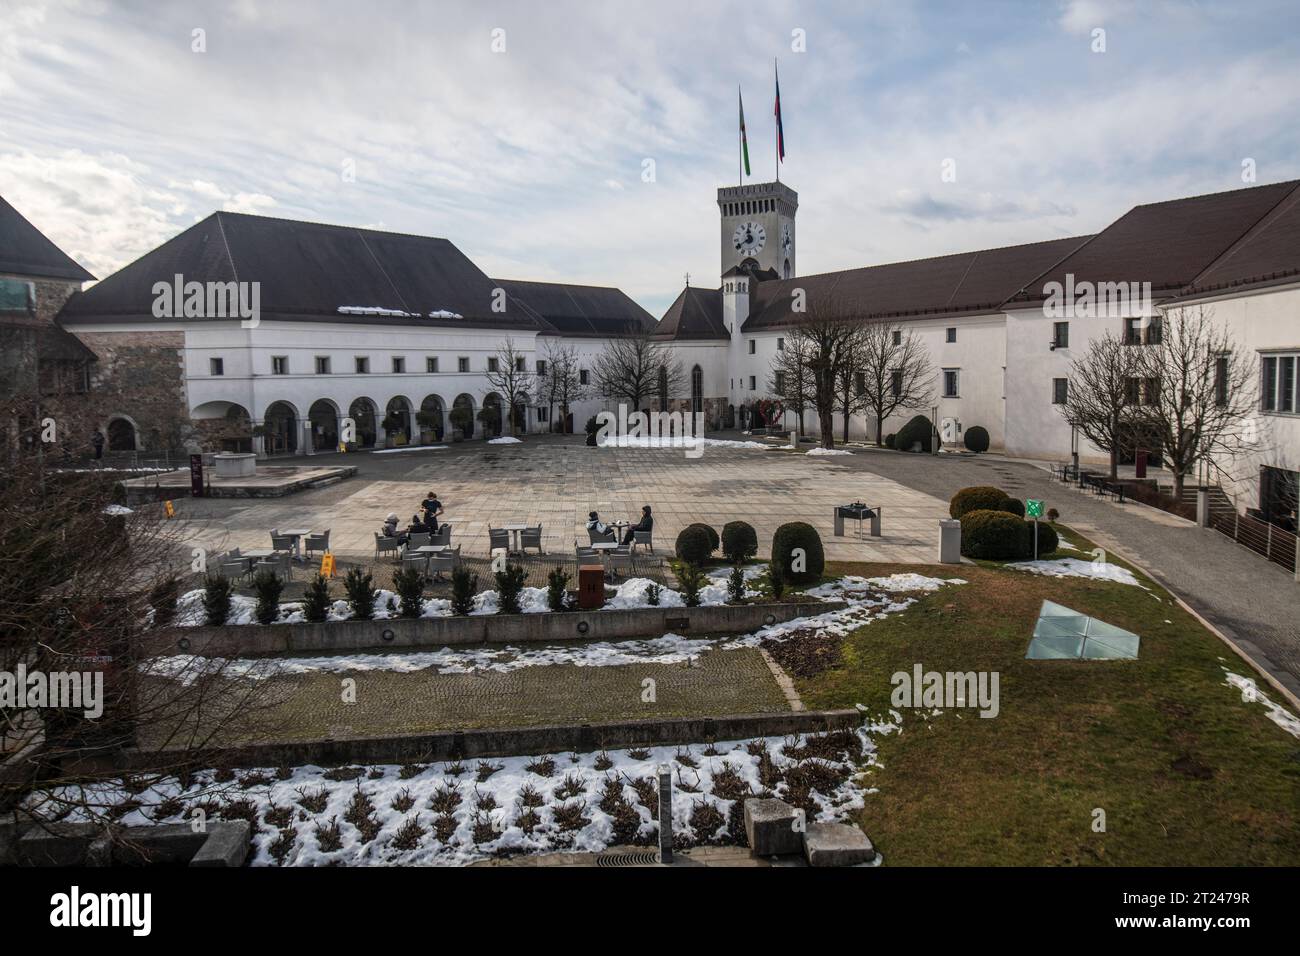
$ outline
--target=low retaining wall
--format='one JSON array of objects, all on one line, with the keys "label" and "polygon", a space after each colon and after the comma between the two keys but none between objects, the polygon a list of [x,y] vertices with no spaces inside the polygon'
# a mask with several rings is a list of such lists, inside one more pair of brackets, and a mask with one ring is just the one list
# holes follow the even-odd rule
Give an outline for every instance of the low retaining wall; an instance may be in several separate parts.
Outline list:
[{"label": "low retaining wall", "polygon": [[[200,759],[210,765],[230,767],[331,766],[358,764],[428,762],[555,753],[578,753],[642,746],[664,746],[820,732],[858,727],[864,718],[860,712],[851,709],[693,718],[663,718],[597,724],[555,725],[515,728],[493,728],[412,735],[326,739],[261,744],[207,751]],[[158,766],[158,752],[125,751],[126,766],[140,769]]]},{"label": "low retaining wall", "polygon": [[330,652],[436,647],[478,644],[555,642],[569,640],[620,640],[673,633],[706,635],[751,633],[761,627],[845,607],[842,602],[805,602],[790,604],[725,605],[689,608],[657,608],[457,617],[211,627],[175,627],[145,637],[137,649],[147,655],[192,654],[223,657],[256,656],[292,652]]}]

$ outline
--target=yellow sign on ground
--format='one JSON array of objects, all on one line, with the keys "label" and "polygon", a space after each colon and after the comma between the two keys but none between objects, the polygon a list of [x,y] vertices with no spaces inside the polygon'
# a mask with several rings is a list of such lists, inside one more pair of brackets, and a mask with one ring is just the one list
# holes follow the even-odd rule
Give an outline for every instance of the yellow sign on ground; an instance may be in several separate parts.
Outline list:
[{"label": "yellow sign on ground", "polygon": [[172,500],[165,500],[165,513],[167,518],[173,518],[175,514],[174,506]]},{"label": "yellow sign on ground", "polygon": [[321,576],[327,578],[332,577],[335,569],[335,560],[332,552],[326,551],[323,556],[320,571]]}]

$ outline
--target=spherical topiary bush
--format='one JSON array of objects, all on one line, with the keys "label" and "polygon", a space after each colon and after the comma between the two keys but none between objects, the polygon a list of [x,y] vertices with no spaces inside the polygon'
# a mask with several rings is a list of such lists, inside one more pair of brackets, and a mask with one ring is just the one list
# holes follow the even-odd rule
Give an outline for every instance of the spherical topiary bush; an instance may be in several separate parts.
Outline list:
[{"label": "spherical topiary bush", "polygon": [[[787,580],[797,583],[810,583],[820,579],[825,565],[824,551],[820,537],[815,528],[805,522],[789,522],[778,527],[772,539],[772,555],[774,561],[779,560]],[[795,570],[796,559],[802,551],[801,570]]]},{"label": "spherical topiary bush", "polygon": [[961,519],[961,553],[967,557],[991,560],[1016,560],[1023,556],[1025,522],[1014,515],[1000,510],[976,510],[965,513]]},{"label": "spherical topiary bush", "polygon": [[896,437],[895,433],[890,433],[885,436],[884,443],[885,447],[891,449],[896,449]]},{"label": "spherical topiary bush", "polygon": [[702,523],[692,523],[691,527],[698,527],[704,529],[708,537],[710,545],[710,553],[717,551],[720,545],[720,539],[718,533],[712,526]]},{"label": "spherical topiary bush", "polygon": [[722,530],[721,545],[723,553],[730,562],[737,563],[750,559],[757,553],[758,547],[756,531],[751,525],[743,521],[733,521],[727,523]]},{"label": "spherical topiary bush", "polygon": [[[1040,558],[1054,553],[1059,547],[1059,536],[1055,530],[1049,523],[1039,521],[1038,526],[1038,554]],[[1023,521],[1024,527],[1023,559],[1028,560],[1034,558],[1034,521]]]},{"label": "spherical topiary bush", "polygon": [[1001,509],[1017,516],[1023,518],[1025,514],[1025,507],[1023,501],[1017,498],[1011,497],[1007,497],[1001,504]]},{"label": "spherical topiary bush", "polygon": [[1009,497],[1002,489],[992,486],[972,486],[959,490],[950,501],[950,517],[959,519],[969,512],[979,510],[1006,510],[1005,503]]},{"label": "spherical topiary bush", "polygon": [[700,524],[692,524],[683,529],[678,535],[675,545],[675,552],[678,558],[689,564],[699,565],[708,560],[714,549],[711,543],[707,526]]},{"label": "spherical topiary bush", "polygon": [[964,434],[964,443],[966,448],[975,453],[981,453],[987,451],[990,445],[989,431],[980,426],[975,426],[966,430]]},{"label": "spherical topiary bush", "polygon": [[930,420],[924,416],[916,415],[896,434],[895,446],[898,450],[911,451],[918,443],[921,451],[927,453],[932,450],[932,428]]}]

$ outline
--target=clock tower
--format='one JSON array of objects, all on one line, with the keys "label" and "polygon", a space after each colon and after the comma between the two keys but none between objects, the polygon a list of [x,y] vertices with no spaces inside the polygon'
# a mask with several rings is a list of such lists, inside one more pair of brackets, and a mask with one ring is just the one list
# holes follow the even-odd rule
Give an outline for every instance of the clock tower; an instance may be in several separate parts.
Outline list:
[{"label": "clock tower", "polygon": [[779,181],[719,188],[717,194],[721,225],[721,274],[734,267],[756,267],[760,272],[771,268],[779,278],[795,277],[795,219],[798,203],[797,192]]}]

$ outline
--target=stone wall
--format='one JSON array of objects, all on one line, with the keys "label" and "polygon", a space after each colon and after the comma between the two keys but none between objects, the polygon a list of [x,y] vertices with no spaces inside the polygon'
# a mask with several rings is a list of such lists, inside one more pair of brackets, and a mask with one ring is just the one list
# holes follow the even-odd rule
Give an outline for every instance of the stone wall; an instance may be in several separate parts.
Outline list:
[{"label": "stone wall", "polygon": [[113,417],[126,417],[136,425],[137,451],[178,450],[195,432],[187,410],[183,353],[184,333],[177,331],[100,332],[87,327],[74,327],[71,331],[99,357],[91,376],[91,390],[104,430]]}]

